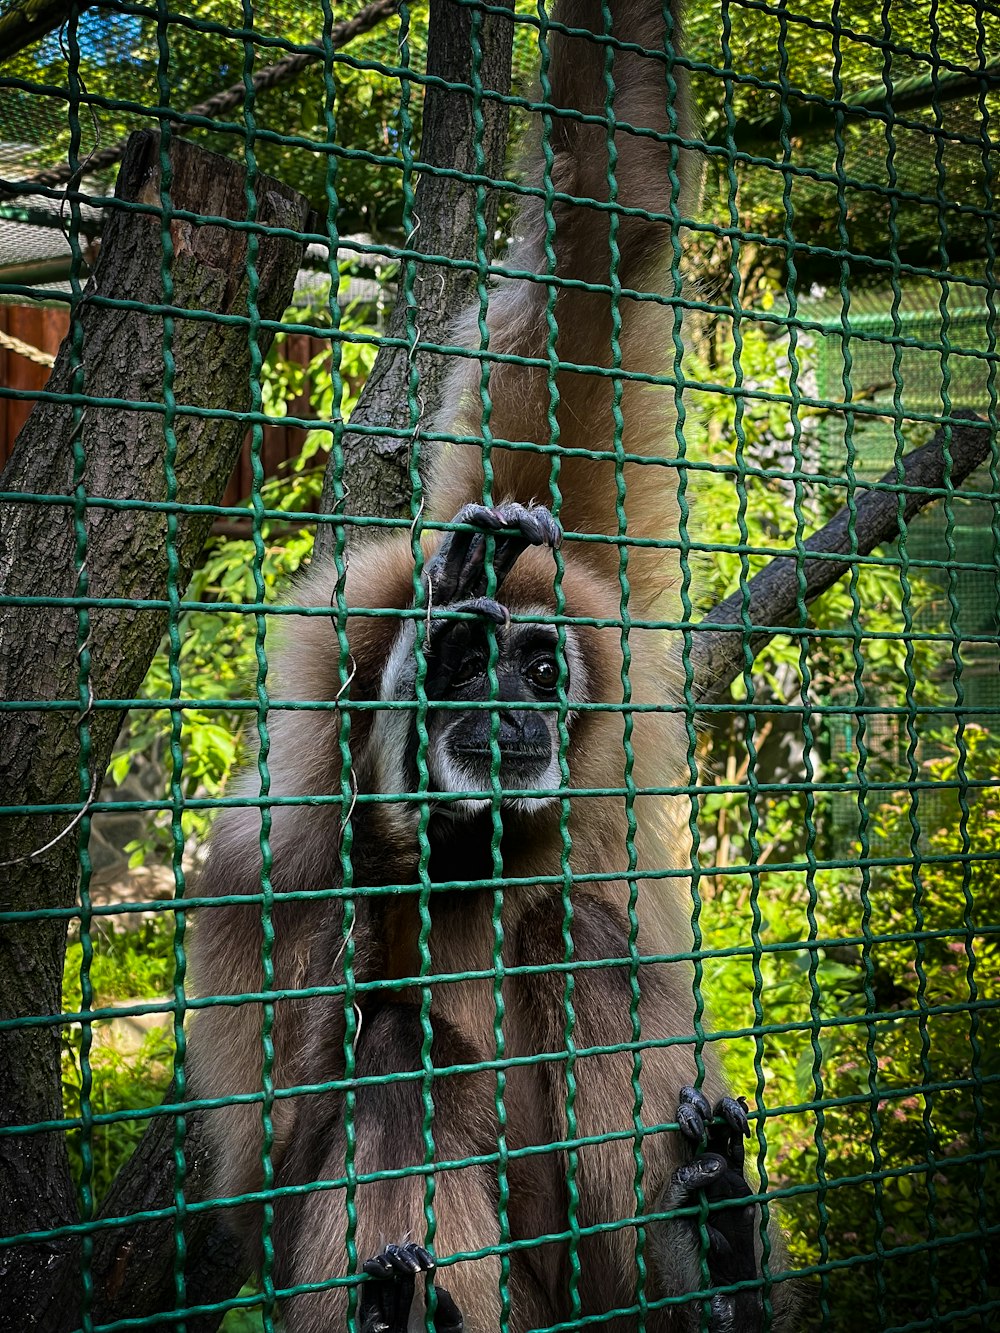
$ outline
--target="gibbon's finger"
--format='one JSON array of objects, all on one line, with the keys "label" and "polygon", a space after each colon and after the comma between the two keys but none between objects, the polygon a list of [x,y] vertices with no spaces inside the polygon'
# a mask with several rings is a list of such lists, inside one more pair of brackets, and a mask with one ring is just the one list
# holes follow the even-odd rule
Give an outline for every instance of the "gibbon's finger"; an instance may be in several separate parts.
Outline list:
[{"label": "gibbon's finger", "polygon": [[[751,1136],[746,1099],[735,1099],[727,1096],[720,1099],[715,1108],[715,1117],[708,1130],[708,1149],[723,1154],[732,1167],[742,1172],[745,1160],[743,1139]],[[717,1122],[720,1118],[726,1122],[721,1125]]]},{"label": "gibbon's finger", "polygon": [[506,626],[510,620],[510,613],[509,609],[496,601],[484,596],[475,598],[451,607],[452,610],[478,614],[488,619],[494,620],[494,624]]},{"label": "gibbon's finger", "polygon": [[723,1156],[713,1153],[706,1153],[692,1161],[677,1168],[672,1181],[671,1206],[678,1207],[694,1201],[699,1193],[705,1191],[711,1199],[717,1186],[723,1181],[728,1170],[728,1164]]},{"label": "gibbon's finger", "polygon": [[416,1274],[428,1268],[434,1266],[432,1258],[426,1250],[412,1243],[401,1245],[390,1244],[385,1247],[384,1254],[394,1269],[401,1274]]},{"label": "gibbon's finger", "polygon": [[712,1117],[712,1110],[707,1100],[699,1090],[688,1084],[680,1088],[677,1115],[679,1127],[686,1137],[699,1146],[705,1142]]},{"label": "gibbon's finger", "polygon": [[469,504],[464,506],[454,518],[453,522],[467,524],[493,534],[505,528],[515,530],[518,536],[531,545],[548,545],[554,548],[561,544],[562,537],[561,528],[549,510],[539,505],[524,505],[514,501],[496,506]]},{"label": "gibbon's finger", "polygon": [[[464,1319],[460,1310],[455,1303],[447,1289],[435,1284],[435,1289],[437,1296],[437,1304],[434,1320],[435,1333],[464,1333]],[[433,1280],[429,1274],[428,1283]]]},{"label": "gibbon's finger", "polygon": [[[469,530],[446,533],[440,546],[425,568],[424,577],[431,587],[434,605],[447,606],[469,594],[469,584],[474,575],[476,561],[470,568],[469,555],[473,540],[480,540],[476,532]],[[455,521],[462,520],[459,514]]]},{"label": "gibbon's finger", "polygon": [[[523,551],[532,545],[547,545],[554,548],[561,543],[561,529],[547,509],[511,503],[495,507],[473,504],[465,505],[454,518],[455,523],[467,524],[477,531],[460,530],[447,536],[428,567],[428,576],[432,581],[437,604],[447,604],[461,597],[469,598],[484,595],[487,589],[486,565],[487,535],[494,535],[493,569],[498,590]],[[501,533],[504,528],[516,530],[513,535]]]},{"label": "gibbon's finger", "polygon": [[[542,507],[527,507],[514,502],[499,507],[493,511],[494,516],[502,520],[502,527],[515,529],[516,535],[496,535],[495,540],[494,567],[497,591],[518,559],[529,546],[548,546],[554,549],[561,543],[561,530],[550,512]],[[485,592],[485,538],[474,539],[473,548],[479,542],[482,548],[483,560],[483,579]]]},{"label": "gibbon's finger", "polygon": [[[753,1204],[736,1202],[748,1199],[752,1193],[742,1174],[720,1154],[708,1152],[679,1167],[672,1178],[665,1203],[671,1208],[687,1207],[704,1199],[711,1209],[705,1223],[709,1242],[708,1262],[713,1285],[724,1285],[754,1277],[756,1273],[756,1259],[754,1238],[756,1209]],[[696,1217],[681,1219],[696,1235],[700,1234],[701,1220]]]},{"label": "gibbon's finger", "polygon": [[467,526],[445,534],[437,551],[426,567],[425,576],[432,585],[434,602],[438,605],[449,605],[457,600],[478,595],[486,590],[484,566],[485,546],[481,533],[484,529],[491,532],[504,527],[501,510],[477,504],[466,504],[454,517],[453,522]]},{"label": "gibbon's finger", "polygon": [[436,1267],[436,1261],[428,1250],[415,1242],[408,1242],[403,1248],[414,1259],[418,1262],[421,1270],[431,1274]]},{"label": "gibbon's finger", "polygon": [[448,535],[439,552],[445,563],[434,589],[439,597],[448,602],[481,594],[486,591],[485,559],[486,547],[482,532],[492,533],[505,526],[501,510],[478,504],[467,504],[455,515],[453,522],[469,525],[464,529]]},{"label": "gibbon's finger", "polygon": [[[432,619],[429,639],[427,644],[428,668],[425,686],[428,697],[434,699],[443,698],[460,673],[465,673],[464,679],[472,680],[486,671],[487,647],[480,625],[473,622],[448,618]],[[489,619],[498,627],[508,624],[510,617],[509,609],[487,597],[453,604],[448,610],[474,614]]]},{"label": "gibbon's finger", "polygon": [[393,1258],[387,1252],[388,1247],[378,1255],[366,1262],[362,1267],[368,1279],[362,1286],[359,1307],[359,1322],[362,1333],[405,1333],[415,1289],[415,1278],[413,1272],[401,1272],[395,1266]]},{"label": "gibbon's finger", "polygon": [[[490,525],[516,529],[517,537],[530,545],[547,545],[554,548],[561,544],[562,536],[561,528],[549,510],[543,506],[538,505],[526,506],[514,501],[497,507],[492,511],[492,515],[501,521],[497,526],[491,521]],[[513,540],[509,537],[505,540]]]}]

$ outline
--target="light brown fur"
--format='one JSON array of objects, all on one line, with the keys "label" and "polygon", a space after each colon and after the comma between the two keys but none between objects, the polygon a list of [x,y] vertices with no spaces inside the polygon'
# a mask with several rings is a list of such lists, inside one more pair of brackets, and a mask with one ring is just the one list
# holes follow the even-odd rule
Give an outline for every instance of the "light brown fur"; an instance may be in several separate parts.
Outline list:
[{"label": "light brown fur", "polygon": [[[507,1144],[514,1151],[568,1136],[565,986],[562,888],[531,881],[562,874],[563,839],[557,802],[532,815],[503,812],[503,876],[530,882],[504,891],[504,966],[541,969],[503,978]],[[339,886],[341,823],[350,813],[356,888],[419,883],[415,806],[344,802],[274,808],[271,829],[275,989],[344,985],[346,953],[341,899],[287,900],[281,894]],[[633,1053],[585,1051],[631,1043],[631,973],[628,963],[575,971],[572,984],[576,1135],[624,1134],[577,1151],[578,1225],[614,1222],[635,1214]],[[433,891],[429,948],[434,975],[486,972],[485,978],[435,982],[430,1007],[435,1068],[494,1060],[493,889]],[[630,958],[625,797],[572,798],[569,865],[578,880],[571,892],[573,959]],[[348,623],[353,679],[344,691],[336,629],[327,617],[286,618],[267,687],[274,698],[375,700],[398,621],[353,616]],[[694,1081],[692,972],[686,962],[640,966],[643,1108],[645,1125],[672,1121],[680,1085]],[[275,1278],[279,1286],[326,1281],[348,1273],[344,1184],[275,1201]],[[273,1160],[281,1187],[345,1177],[344,1090],[338,1087],[275,1100]],[[279,1090],[344,1079],[345,998],[281,998],[274,1004],[274,1087]],[[191,1035],[191,1084],[201,1098],[261,1090],[261,1006],[246,1001],[202,1011]],[[269,714],[271,794],[301,796],[341,794],[339,711]],[[193,971],[202,995],[236,996],[263,988],[259,903],[201,908],[193,943]],[[355,1172],[363,1174],[423,1163],[421,1082],[357,1088]],[[412,975],[420,968],[418,896],[359,894],[351,942],[355,983]],[[437,1162],[497,1154],[496,1072],[488,1070],[435,1076],[433,1132]],[[438,1258],[499,1243],[497,1167],[489,1163],[436,1172],[434,1248]],[[420,989],[360,991],[355,1075],[379,1076],[421,1069]],[[567,1155],[558,1149],[510,1160],[509,1234],[518,1241],[568,1229]],[[511,1328],[516,1332],[568,1318],[569,1247],[554,1239],[511,1253]],[[423,1174],[358,1184],[354,1243],[361,1262],[389,1241],[426,1238]],[[210,1112],[215,1194],[224,1199],[261,1188],[262,1118],[257,1102]],[[494,363],[490,373],[493,439],[550,443],[547,370]],[[199,893],[217,895],[261,892],[260,811],[228,808],[219,819]],[[635,1231],[627,1225],[582,1238],[580,1296],[585,1316],[635,1302]],[[617,535],[615,462],[566,457],[558,475],[564,531]],[[611,380],[566,369],[556,376],[560,445],[614,451]],[[352,549],[346,591],[348,606],[409,607],[414,569],[407,537]],[[619,546],[568,541],[564,585],[567,614],[614,620],[620,615]],[[546,358],[545,284],[510,279],[489,300],[490,351]],[[613,342],[609,296],[562,290],[556,304],[558,358],[580,366],[609,366]],[[573,788],[623,786],[623,715],[584,711],[573,722],[568,761]],[[552,129],[555,190],[608,199],[605,128],[555,117]],[[609,283],[608,214],[557,202],[556,273],[591,283]],[[645,955],[690,948],[688,885],[681,876],[640,880],[638,947]],[[639,870],[675,870],[688,864],[686,799],[642,795],[635,802]],[[552,32],[551,101],[592,114],[604,107],[604,47]],[[634,715],[635,784],[641,789],[685,780],[686,737],[678,715],[668,712]],[[670,128],[663,61],[619,52],[614,61],[617,119],[663,132]],[[667,214],[669,146],[621,131],[616,135],[618,199]],[[668,306],[622,299],[621,359],[626,369],[661,374],[672,364],[673,317]],[[623,393],[624,449],[654,459],[672,454],[672,389],[629,384]],[[672,471],[655,463],[626,465],[628,536],[663,537],[673,534]],[[499,1261],[489,1257],[446,1266],[439,1276],[464,1312],[468,1333],[487,1333],[499,1320]],[[482,450],[473,443],[447,448],[430,480],[428,517],[445,520],[483,493]],[[621,285],[656,291],[669,238],[667,226],[623,216],[618,233]],[[493,501],[549,502],[551,455],[493,446]],[[580,627],[591,701],[622,702],[620,629]],[[631,630],[633,700],[660,704],[675,698],[663,634]],[[506,606],[555,608],[552,554],[532,548],[518,562],[501,589]],[[482,438],[477,359],[457,363],[438,424],[459,434]],[[283,1313],[291,1333],[330,1333],[345,1327],[346,1290],[342,1285],[289,1300]],[[632,549],[628,570],[633,614],[658,603],[675,577],[668,554]],[[663,50],[662,8],[651,0],[613,0],[614,35],[654,50]],[[676,1133],[657,1132],[643,1140],[646,1207],[660,1196],[684,1151]],[[509,267],[544,273],[545,206],[535,198],[522,211]],[[352,711],[349,742],[357,789],[372,791],[371,711]],[[320,566],[297,589],[306,606],[331,606],[336,573]],[[597,0],[560,0],[558,22],[601,32]],[[248,1204],[229,1211],[252,1243],[260,1235],[261,1209]],[[689,1307],[649,1314],[649,1330],[686,1327]],[[652,1272],[647,1295],[666,1295],[674,1276]],[[525,179],[543,185],[543,160],[536,152]],[[722,1091],[707,1047],[709,1099]],[[467,340],[478,346],[474,311],[465,324]],[[623,1331],[635,1321],[621,1318],[599,1326]],[[239,789],[257,793],[253,767]]]}]

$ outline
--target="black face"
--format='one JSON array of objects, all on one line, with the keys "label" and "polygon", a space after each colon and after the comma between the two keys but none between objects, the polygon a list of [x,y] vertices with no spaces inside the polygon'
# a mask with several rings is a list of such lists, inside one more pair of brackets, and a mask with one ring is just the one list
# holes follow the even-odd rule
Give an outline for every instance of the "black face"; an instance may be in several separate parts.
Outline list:
[{"label": "black face", "polygon": [[[427,698],[457,703],[497,699],[497,709],[431,709],[428,714],[429,756],[433,782],[439,790],[491,791],[491,739],[495,732],[501,756],[500,784],[503,789],[538,789],[559,785],[555,728],[560,674],[555,628],[542,625],[512,625],[497,628],[496,692],[491,692],[489,674],[489,647],[485,627],[474,622],[459,622],[435,647],[428,659]],[[551,704],[551,710],[525,709],[518,704]]]}]

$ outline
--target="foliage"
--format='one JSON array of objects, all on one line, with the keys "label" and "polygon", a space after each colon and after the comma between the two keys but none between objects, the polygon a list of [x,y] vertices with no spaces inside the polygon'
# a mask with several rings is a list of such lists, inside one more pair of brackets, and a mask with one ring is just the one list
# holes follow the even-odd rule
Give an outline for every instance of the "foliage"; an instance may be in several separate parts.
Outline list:
[{"label": "foliage", "polygon": [[[899,572],[890,565],[858,569],[858,634],[817,637],[814,631],[844,629],[855,613],[846,580],[811,607],[804,636],[780,636],[754,663],[754,726],[743,713],[719,723],[703,737],[703,764],[721,786],[700,802],[700,929],[708,950],[703,976],[716,1030],[737,1033],[725,1051],[731,1086],[757,1092],[769,1188],[791,1190],[782,1211],[796,1265],[864,1256],[864,1261],[815,1282],[809,1300],[828,1304],[832,1328],[847,1328],[857,1309],[879,1300],[890,1314],[918,1318],[978,1301],[997,1268],[996,1240],[976,1234],[997,1184],[997,1162],[984,1153],[983,1135],[1000,1110],[1000,1023],[995,1009],[967,1010],[970,998],[997,1000],[1000,981],[996,939],[975,929],[998,919],[1000,891],[993,861],[1000,837],[1000,817],[990,789],[1000,762],[1000,744],[974,723],[964,726],[965,762],[960,764],[955,717],[919,713],[955,698],[938,645],[901,640]],[[721,472],[691,474],[699,540],[734,543],[742,510],[750,547],[789,548],[795,540],[797,504],[804,536],[831,515],[843,492],[825,485],[800,492],[785,478],[791,453],[787,410],[749,399],[742,421],[746,460],[775,474],[733,485],[736,444],[734,400],[719,396],[690,425],[691,457],[716,462]],[[911,777],[905,725],[867,715],[865,777],[879,786],[866,800],[864,846],[856,794],[799,789],[809,781],[858,783],[857,681],[867,703],[888,711],[914,705],[919,740],[912,756],[918,782],[933,784],[913,797],[901,785]],[[741,359],[746,382],[787,395],[789,368],[780,342],[748,329]],[[701,569],[700,605],[704,609],[739,586],[741,556],[719,551]],[[892,1250],[967,1233],[974,1238],[933,1254],[893,1255]],[[821,417],[802,419],[796,450],[814,461]],[[930,601],[931,585],[917,578],[913,604]],[[750,555],[743,571],[750,577],[768,557]],[[747,697],[740,681],[730,691],[735,703]],[[875,1262],[876,1242],[889,1252],[883,1264]],[[858,865],[865,853],[877,860],[866,872]],[[948,860],[972,847],[976,860]],[[854,664],[855,642],[863,655],[863,671]],[[872,1170],[892,1173],[872,1185]],[[810,350],[799,348],[806,376]],[[765,789],[750,794],[750,775]],[[914,940],[921,925],[933,938]]]},{"label": "foliage", "polygon": [[[900,635],[900,584],[898,570],[889,563],[858,565],[855,604],[848,579],[838,583],[804,613],[801,635],[778,635],[753,662],[753,699],[760,711],[727,716],[702,736],[702,765],[724,788],[704,798],[701,808],[703,835],[717,872],[741,864],[795,860],[807,821],[819,824],[819,838],[829,831],[834,802],[817,809],[809,794],[786,781],[793,771],[807,780],[830,763],[832,731],[848,720],[859,686],[882,708],[902,707],[906,703],[908,652],[915,705],[932,705],[940,699],[938,646],[918,639],[909,649]],[[751,578],[776,554],[789,551],[828,520],[846,500],[841,474],[827,475],[822,484],[796,484],[787,477],[798,460],[798,471],[816,471],[825,413],[801,411],[793,427],[786,404],[765,397],[737,399],[719,392],[697,400],[685,431],[691,462],[713,468],[689,473],[697,542],[722,547],[701,558],[696,570],[696,619]],[[785,339],[769,337],[759,325],[744,329],[740,361],[745,387],[787,398],[793,386]],[[870,779],[899,771],[898,751],[869,735]],[[687,375],[727,386],[732,383],[731,356],[711,372],[691,353]],[[752,745],[755,781],[771,787],[753,802],[758,831],[751,839],[747,782]],[[811,372],[811,347],[799,344],[797,358],[799,391]],[[914,571],[910,577],[914,604],[930,598],[926,582]],[[742,677],[729,691],[734,703],[748,699]],[[745,526],[747,555],[739,552],[741,523]],[[831,716],[815,711],[819,706],[842,710]],[[859,452],[864,450],[862,431],[854,439]],[[837,771],[823,776],[850,777]]]},{"label": "foliage", "polygon": [[[343,232],[363,230],[378,234],[398,227],[401,216],[401,167],[391,168],[401,155],[400,78],[399,24],[392,21],[351,42],[348,59],[335,61],[330,99],[325,98],[319,61],[295,77],[256,94],[254,122],[270,133],[278,126],[291,143],[277,142],[267,134],[254,142],[253,149],[259,168],[303,192],[325,218],[336,198],[335,221]],[[284,58],[290,44],[315,44],[323,41],[323,8],[273,0],[259,13],[254,31],[258,37],[278,39],[278,45],[250,44],[217,28],[244,30],[243,7],[234,0],[194,0],[185,6],[185,22],[172,22],[166,31],[166,76],[171,107],[183,112],[242,80],[249,49],[254,73]],[[81,116],[81,158],[148,122],[126,103],[155,107],[161,103],[158,75],[161,57],[157,18],[91,11],[80,16],[80,78],[90,95],[100,100]],[[37,144],[37,164],[65,161],[71,132],[64,113],[52,119],[39,95],[15,90],[6,113],[21,131],[5,137]],[[5,71],[41,85],[67,85],[66,42],[53,37],[14,58]],[[238,107],[223,118],[234,130],[185,126],[184,131],[215,152],[242,157],[246,133],[243,108]],[[420,72],[426,60],[426,8],[415,4],[410,13],[409,43],[411,66]],[[412,108],[414,154],[419,143],[421,98],[415,86]],[[320,149],[332,139],[351,150],[332,154]],[[364,154],[388,160],[389,165],[364,161]],[[339,6],[329,6],[333,21],[342,17]],[[328,99],[335,137],[324,111]]]},{"label": "foliage", "polygon": [[[88,1105],[94,1115],[137,1110],[157,1104],[171,1081],[174,1049],[168,1016],[99,1020],[92,1025],[93,1040],[88,1056],[92,1079]],[[161,999],[169,994],[173,984],[172,913],[125,932],[97,929],[92,932],[93,956],[89,969],[94,1008]],[[90,1139],[93,1156],[92,1190],[98,1204],[141,1138],[147,1124],[143,1119],[125,1119],[92,1127]],[[63,1029],[62,1070],[64,1116],[80,1117],[84,1087],[82,1028],[77,1024]],[[68,945],[64,969],[63,1006],[66,1013],[80,1010],[83,944],[78,940]],[[73,1177],[82,1181],[82,1129],[76,1128],[66,1134]]]},{"label": "foliage", "polygon": [[[984,258],[982,222],[974,212],[938,208],[938,192],[955,201],[983,197],[984,181],[977,94],[943,104],[939,113],[918,105],[889,128],[880,116],[847,115],[842,130],[843,160],[838,164],[834,117],[817,108],[816,95],[831,97],[835,71],[845,100],[909,79],[941,78],[981,49],[988,60],[997,56],[995,35],[965,0],[938,0],[929,26],[924,10],[903,0],[841,12],[840,25],[777,7],[692,0],[685,6],[685,52],[695,65],[691,81],[701,133],[717,150],[707,156],[702,216],[728,224],[731,201],[737,225],[752,236],[737,257],[726,238],[698,231],[684,238],[709,288],[727,289],[734,264],[752,289],[786,281],[786,230],[815,246],[851,250],[850,284],[884,280],[885,274],[863,258],[888,252],[887,197],[879,194],[890,153],[901,196],[896,200],[899,243],[907,257],[924,264],[945,244],[945,268],[964,258]],[[298,189],[345,234],[360,232],[401,241],[402,189],[407,153],[418,156],[423,90],[419,82],[408,85],[409,150],[400,105],[405,70],[421,74],[426,66],[427,6],[408,6],[406,56],[401,52],[399,22],[383,23],[335,55],[330,88],[324,88],[319,62],[255,95],[253,152],[259,167]],[[170,22],[162,50],[155,16],[89,10],[79,21],[80,80],[90,101],[80,119],[81,157],[149,122],[134,107],[157,107],[165,98],[181,113],[289,54],[287,45],[314,46],[323,40],[323,8],[273,0],[257,7],[252,40],[244,41],[244,10],[236,0],[195,0],[185,7],[185,22]],[[62,108],[31,91],[11,88],[0,123],[0,138],[32,147],[24,158],[28,166],[65,161],[71,130]],[[11,60],[5,71],[38,87],[67,87],[67,41],[53,36]],[[216,152],[243,156],[247,126],[240,106],[223,117],[230,129],[188,123],[178,128]],[[515,30],[515,82],[527,93],[538,59],[539,31],[527,22]],[[800,251],[794,255],[799,286],[840,280],[841,264],[823,253]],[[931,133],[939,121],[949,135],[946,162],[939,165]],[[739,157],[718,150],[726,145],[726,93]],[[1000,115],[1000,93],[983,92],[989,118]],[[770,164],[785,157],[798,170],[794,179]],[[518,0],[517,10],[532,19],[538,8],[529,0]],[[784,114],[787,151],[779,141]],[[725,83],[714,70],[733,71]],[[332,5],[328,22],[343,17]]]},{"label": "foliage", "polygon": [[[260,1333],[264,1326],[260,1305],[251,1307],[234,1309],[226,1313],[221,1325],[221,1333]],[[241,1290],[240,1296],[245,1297],[258,1294],[258,1287],[249,1284]],[[272,1317],[272,1326],[280,1330],[282,1325]]]},{"label": "foliage", "polygon": [[[765,1023],[791,1028],[729,1045],[731,1075],[741,1086],[758,1087],[761,1101],[776,1118],[766,1120],[770,1188],[807,1187],[786,1201],[783,1214],[797,1263],[865,1256],[864,1263],[830,1275],[822,1294],[831,1306],[833,1328],[847,1327],[854,1311],[871,1303],[881,1284],[884,1309],[918,1318],[972,1304],[987,1289],[996,1298],[996,1240],[979,1232],[999,1182],[997,1160],[989,1152],[990,1128],[1000,1110],[1000,953],[990,925],[998,919],[1000,892],[993,862],[1000,850],[1000,815],[989,786],[1000,762],[1000,745],[978,726],[965,731],[964,793],[954,750],[921,762],[921,779],[955,784],[938,810],[939,822],[925,829],[920,851],[872,868],[866,878],[856,867],[857,847],[844,849],[844,866],[795,877],[766,871],[757,878],[761,956],[756,987],[751,961],[715,960],[706,978],[722,1028],[747,1028],[758,1003]],[[708,906],[713,948],[745,944],[749,884],[743,883],[743,905],[728,885]],[[879,807],[875,821],[890,846],[910,845],[912,801],[901,793]],[[896,1254],[892,1251],[958,1235],[967,1239],[935,1253]],[[882,1267],[874,1259],[879,1242],[888,1251]],[[760,1062],[763,1085],[758,1085],[752,1059]],[[805,944],[816,938],[832,942],[818,949]],[[974,861],[960,859],[967,847],[976,849]]]},{"label": "foliage", "polygon": [[[790,282],[801,290],[814,282],[886,285],[887,272],[868,260],[888,257],[890,236],[887,182],[892,172],[902,195],[894,200],[897,252],[914,264],[935,266],[943,245],[945,269],[961,259],[985,259],[982,228],[964,222],[957,207],[938,203],[984,197],[985,178],[979,145],[980,107],[976,94],[932,108],[928,101],[933,80],[942,78],[949,62],[966,68],[980,48],[989,60],[997,58],[996,36],[975,6],[952,0],[936,4],[929,24],[926,8],[895,1],[882,6],[855,4],[809,15],[778,6],[694,0],[685,7],[686,54],[715,68],[732,70],[731,80],[696,68],[691,83],[699,114],[700,134],[717,149],[708,159],[700,217],[738,226],[747,236],[737,254],[727,239],[708,232],[694,238],[700,275],[709,286],[729,290],[732,266],[742,275],[741,301]],[[900,107],[897,121],[885,119],[884,79],[895,89],[910,80],[925,84],[924,101]],[[871,115],[844,114],[839,124],[826,102],[837,94],[847,103],[867,95]],[[939,163],[933,133],[939,125],[948,133],[946,153]],[[1000,97],[993,91],[983,96],[991,119],[1000,111]],[[856,256],[843,259],[822,253],[822,247]],[[800,244],[795,252],[785,249],[791,237]],[[772,164],[790,163],[794,176]]]}]

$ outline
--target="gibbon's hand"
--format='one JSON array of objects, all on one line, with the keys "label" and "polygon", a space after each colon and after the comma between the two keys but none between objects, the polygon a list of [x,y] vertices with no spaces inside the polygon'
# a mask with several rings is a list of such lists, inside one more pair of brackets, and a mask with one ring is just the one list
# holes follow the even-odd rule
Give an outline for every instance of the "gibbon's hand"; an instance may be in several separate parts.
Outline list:
[{"label": "gibbon's hand", "polygon": [[[476,504],[465,505],[453,520],[480,530],[449,532],[425,570],[430,585],[432,606],[486,617],[499,626],[509,622],[509,609],[485,594],[487,586],[485,559],[488,535],[514,528],[514,534],[495,535],[494,566],[497,593],[516,561],[529,545],[546,545],[554,549],[561,543],[561,530],[548,509],[511,503],[492,508]],[[467,662],[478,634],[475,622],[449,619],[431,621],[427,645],[429,655],[427,689],[430,698],[443,698]]]},{"label": "gibbon's hand", "polygon": [[[723,1097],[713,1111],[704,1095],[690,1085],[681,1088],[677,1118],[681,1131],[694,1147],[706,1150],[676,1170],[664,1200],[668,1207],[691,1206],[703,1196],[709,1205],[751,1197],[752,1192],[744,1177],[744,1138],[749,1135],[746,1100]],[[706,1258],[711,1286],[725,1286],[759,1277],[755,1239],[757,1208],[752,1204],[734,1205],[710,1210],[706,1224],[709,1246]],[[763,1321],[759,1290],[712,1295],[709,1333],[756,1333]],[[703,1253],[699,1217],[687,1217],[667,1225],[688,1228],[699,1265]],[[701,1301],[690,1302],[692,1328],[699,1322]],[[700,1274],[691,1274],[688,1290],[703,1286]]]},{"label": "gibbon's hand", "polygon": [[485,597],[487,589],[485,562],[487,535],[500,533],[502,529],[515,529],[514,533],[496,534],[493,566],[496,576],[496,593],[519,557],[529,545],[547,545],[553,549],[559,546],[562,538],[561,530],[550,512],[542,507],[527,507],[515,502],[492,508],[476,504],[465,505],[452,520],[480,530],[449,532],[426,568],[426,576],[431,585],[433,604],[440,607]]},{"label": "gibbon's hand", "polygon": [[[411,1242],[402,1245],[388,1244],[362,1267],[368,1279],[362,1286],[358,1317],[358,1333],[406,1333],[417,1273],[425,1272],[427,1289],[432,1285],[435,1261],[426,1249]],[[437,1303],[434,1320],[435,1333],[463,1333],[464,1319],[445,1288],[436,1287]]]}]

